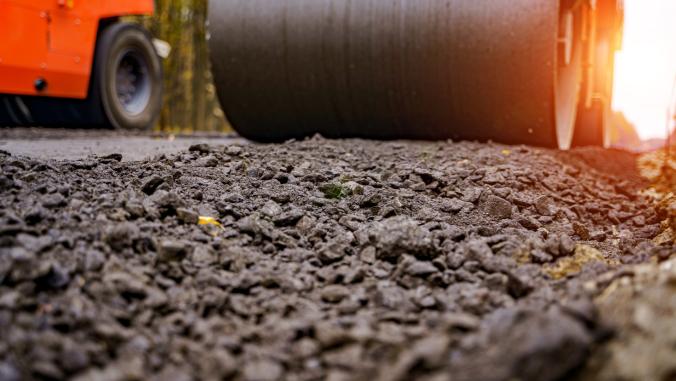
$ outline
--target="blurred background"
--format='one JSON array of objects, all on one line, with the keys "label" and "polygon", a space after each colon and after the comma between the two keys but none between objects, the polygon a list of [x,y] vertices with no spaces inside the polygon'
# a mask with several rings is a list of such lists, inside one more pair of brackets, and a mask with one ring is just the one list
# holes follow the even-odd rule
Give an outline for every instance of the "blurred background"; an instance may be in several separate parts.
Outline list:
[{"label": "blurred background", "polygon": [[155,16],[135,19],[144,24],[156,37],[168,42],[172,48],[171,56],[164,61],[164,105],[157,128],[161,131],[172,133],[190,133],[196,131],[228,132],[230,128],[218,103],[209,66],[206,37],[207,0],[156,0],[157,7]]},{"label": "blurred background", "polygon": [[[676,0],[625,0],[626,13],[624,46],[617,58],[612,141],[614,145],[634,149],[652,149],[664,144],[669,124],[672,133],[676,119],[676,17]],[[156,17],[138,19],[159,38],[169,42],[172,47],[172,54],[165,62],[165,101],[158,128],[162,132],[179,133],[188,133],[196,131],[230,131],[229,126],[218,104],[212,80],[207,53],[206,32],[207,0],[158,0]]]}]

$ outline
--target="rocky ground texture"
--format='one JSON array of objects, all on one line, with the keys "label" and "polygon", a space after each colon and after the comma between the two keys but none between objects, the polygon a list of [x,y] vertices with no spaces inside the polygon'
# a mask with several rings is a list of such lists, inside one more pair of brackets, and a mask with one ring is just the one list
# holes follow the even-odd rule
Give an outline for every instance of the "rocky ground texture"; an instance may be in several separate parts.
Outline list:
[{"label": "rocky ground texture", "polygon": [[0,154],[0,380],[299,380],[665,380],[676,380],[676,333],[672,315],[676,308],[676,248],[667,228],[674,203],[657,201],[642,191],[647,185],[637,173],[634,154],[592,149],[564,152],[492,144],[332,141],[315,138],[278,145],[192,146],[189,151],[139,162],[123,162],[120,154],[72,161],[45,161]]}]

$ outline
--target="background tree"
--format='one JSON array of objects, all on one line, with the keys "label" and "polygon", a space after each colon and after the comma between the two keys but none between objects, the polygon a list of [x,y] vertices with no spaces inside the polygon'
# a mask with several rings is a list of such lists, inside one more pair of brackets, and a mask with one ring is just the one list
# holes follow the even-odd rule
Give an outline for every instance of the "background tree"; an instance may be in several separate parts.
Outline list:
[{"label": "background tree", "polygon": [[164,105],[157,129],[167,132],[222,131],[230,129],[218,104],[209,65],[206,36],[207,0],[157,0],[155,17],[145,18],[140,21],[158,38],[168,42],[172,48],[171,56],[164,61]]}]

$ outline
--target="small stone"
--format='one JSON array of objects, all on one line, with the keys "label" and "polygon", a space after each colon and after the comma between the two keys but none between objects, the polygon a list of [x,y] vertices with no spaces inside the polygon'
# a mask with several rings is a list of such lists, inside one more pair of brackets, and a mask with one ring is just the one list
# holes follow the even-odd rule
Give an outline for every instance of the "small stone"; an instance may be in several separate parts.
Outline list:
[{"label": "small stone", "polygon": [[519,298],[526,295],[532,291],[535,287],[532,278],[526,275],[517,274],[512,272],[506,274],[508,277],[508,283],[507,285],[509,294],[516,298]]},{"label": "small stone", "polygon": [[545,263],[549,263],[553,261],[553,256],[541,250],[536,249],[531,252],[530,256],[532,259],[534,263],[544,264]]},{"label": "small stone", "polygon": [[376,251],[375,247],[371,246],[368,246],[362,250],[359,255],[361,261],[368,264],[372,264],[376,262]]},{"label": "small stone", "polygon": [[270,200],[263,205],[263,207],[259,210],[262,215],[270,218],[273,219],[279,215],[282,214],[283,210],[281,206],[274,201]]},{"label": "small stone", "polygon": [[200,361],[200,367],[203,371],[201,378],[207,380],[216,380],[229,379],[236,373],[239,368],[237,360],[232,356],[228,350],[216,348],[209,350],[209,353],[205,355],[204,359]]},{"label": "small stone", "polygon": [[144,193],[148,195],[152,195],[159,187],[160,185],[164,183],[164,179],[158,175],[154,175],[148,179],[142,184],[142,188],[141,188]]},{"label": "small stone", "polygon": [[602,242],[606,241],[607,237],[607,235],[604,231],[600,230],[596,231],[592,232],[594,233],[590,233],[590,240],[599,241],[597,242]]},{"label": "small stone", "polygon": [[407,274],[414,276],[423,278],[438,272],[438,270],[432,263],[423,261],[415,261],[409,265],[406,270]]},{"label": "small stone", "polygon": [[242,147],[235,145],[229,145],[231,146],[227,146],[225,150],[225,153],[231,156],[239,156],[241,155],[243,151]]},{"label": "small stone", "polygon": [[291,226],[295,224],[301,220],[306,214],[301,210],[296,208],[292,208],[292,209],[282,213],[278,215],[273,218],[275,225],[280,226]]},{"label": "small stone", "polygon": [[482,188],[480,188],[474,187],[476,188],[471,188],[465,189],[462,193],[462,195],[461,200],[467,202],[472,203],[476,203],[479,199],[481,196],[483,192]]},{"label": "small stone", "polygon": [[376,191],[369,191],[361,200],[359,204],[360,208],[369,208],[377,206],[383,201],[383,198],[380,192]]},{"label": "small stone", "polygon": [[484,207],[485,211],[490,215],[496,218],[501,219],[506,219],[512,217],[512,204],[508,201],[500,197],[491,195],[487,197]]},{"label": "small stone", "polygon": [[190,258],[193,264],[197,267],[206,267],[213,264],[217,262],[217,257],[214,253],[209,247],[205,246],[197,246],[193,251]]},{"label": "small stone", "polygon": [[11,364],[7,362],[0,362],[0,380],[7,381],[21,381],[22,377],[19,371],[16,367]]},{"label": "small stone", "polygon": [[571,254],[575,251],[576,245],[575,241],[568,235],[566,234],[561,234],[559,238],[560,245],[559,248],[559,253],[562,255],[569,255]]},{"label": "small stone", "polygon": [[168,262],[179,261],[185,258],[188,254],[188,250],[189,248],[187,244],[183,242],[170,240],[162,240],[159,246],[158,255],[158,260],[162,262]]},{"label": "small stone", "polygon": [[48,215],[47,210],[40,206],[35,206],[28,211],[24,216],[24,221],[29,225],[35,225],[39,223],[45,219]]},{"label": "small stone", "polygon": [[315,218],[310,216],[304,215],[303,217],[299,219],[295,226],[301,233],[305,234],[309,233],[312,229],[316,227],[316,222],[317,222]]},{"label": "small stone", "polygon": [[217,167],[219,163],[219,161],[214,155],[210,155],[205,157],[201,158],[196,161],[196,164],[201,167],[205,167],[210,168]]},{"label": "small stone", "polygon": [[376,248],[376,255],[378,259],[395,263],[402,254],[411,254],[421,259],[430,259],[434,258],[440,254],[440,250],[435,246],[432,235],[428,230],[421,226],[414,220],[409,217],[401,216],[386,219],[378,223],[375,223],[369,233],[369,238]]},{"label": "small stone", "polygon": [[169,216],[175,216],[178,208],[185,207],[187,202],[175,193],[162,190],[158,190],[152,196],[147,198],[144,202],[144,207],[149,214],[155,217],[165,218]]},{"label": "small stone", "polygon": [[105,255],[101,252],[97,250],[90,250],[85,254],[84,267],[86,271],[96,271],[100,270],[103,266],[105,262]]},{"label": "small stone", "polygon": [[641,215],[637,215],[639,216],[635,216],[632,220],[633,224],[638,227],[642,227],[645,226],[646,222],[645,216]]},{"label": "small stone", "polygon": [[556,206],[554,202],[550,197],[546,196],[540,196],[535,202],[535,208],[538,213],[543,216],[554,216],[556,213]]},{"label": "small stone", "polygon": [[501,273],[491,273],[484,279],[484,283],[486,287],[492,290],[502,292],[506,292],[507,286],[509,280],[507,276]]},{"label": "small stone", "polygon": [[330,285],[326,287],[321,291],[321,297],[323,301],[330,303],[338,303],[350,295],[350,291],[346,287],[339,285]]},{"label": "small stone", "polygon": [[113,153],[111,154],[99,157],[99,160],[105,163],[108,162],[121,162],[123,158],[123,155],[118,153]]},{"label": "small stone", "polygon": [[[190,373],[185,369],[177,367],[172,365],[168,365],[162,369],[163,370],[156,374],[148,381],[165,381],[169,380],[174,381],[194,381],[194,379]],[[132,378],[126,378],[126,377],[120,380],[129,380]],[[113,378],[116,380],[118,378]]]},{"label": "small stone", "polygon": [[133,242],[139,237],[140,233],[139,227],[132,223],[127,222],[108,227],[104,236],[105,242],[115,251],[121,251],[132,246]]},{"label": "small stone", "polygon": [[461,267],[463,264],[465,260],[465,256],[460,253],[454,252],[453,253],[449,253],[446,258],[446,265],[451,269],[455,270]]},{"label": "small stone", "polygon": [[42,197],[42,205],[47,208],[53,209],[65,206],[67,205],[66,198],[59,193],[52,193]]},{"label": "small stone", "polygon": [[243,373],[243,379],[247,381],[275,381],[283,379],[284,368],[276,361],[266,359],[264,360],[260,360],[249,362],[244,366]]},{"label": "small stone", "polygon": [[587,227],[578,222],[573,222],[572,226],[574,231],[581,239],[586,241],[591,239],[591,235]]},{"label": "small stone", "polygon": [[192,225],[196,225],[199,221],[199,214],[192,210],[185,208],[176,208],[176,214],[179,221],[185,224]]},{"label": "small stone", "polygon": [[14,180],[6,176],[0,176],[0,190],[5,191],[12,189],[15,185],[15,184]]},{"label": "small stone", "polygon": [[197,152],[203,154],[207,154],[212,152],[212,148],[209,144],[203,143],[199,143],[201,144],[195,144],[189,147],[189,151],[192,152]]},{"label": "small stone", "polygon": [[520,217],[518,221],[520,225],[527,229],[532,231],[536,231],[542,226],[539,221],[534,218],[530,217]]},{"label": "small stone", "polygon": [[130,201],[129,201],[125,203],[125,209],[129,214],[129,215],[132,219],[136,219],[141,218],[145,214],[145,210],[142,204],[138,202]]},{"label": "small stone", "polygon": [[473,207],[473,203],[466,202],[456,198],[452,198],[454,199],[443,200],[441,204],[441,211],[448,213],[458,213],[463,209],[469,207]]},{"label": "small stone", "polygon": [[560,237],[557,235],[550,235],[544,244],[544,248],[547,252],[548,253],[555,257],[559,257],[561,255],[560,242]]},{"label": "small stone", "polygon": [[33,374],[38,376],[37,379],[64,379],[63,373],[55,363],[51,361],[45,360],[38,360],[31,363],[31,371]]},{"label": "small stone", "polygon": [[345,255],[345,247],[337,243],[330,243],[325,246],[318,251],[317,256],[322,263],[326,265],[340,261]]},{"label": "small stone", "polygon": [[88,366],[90,361],[87,352],[78,347],[74,345],[72,348],[67,349],[61,352],[60,357],[60,363],[63,369],[70,373],[74,373],[84,369]]}]

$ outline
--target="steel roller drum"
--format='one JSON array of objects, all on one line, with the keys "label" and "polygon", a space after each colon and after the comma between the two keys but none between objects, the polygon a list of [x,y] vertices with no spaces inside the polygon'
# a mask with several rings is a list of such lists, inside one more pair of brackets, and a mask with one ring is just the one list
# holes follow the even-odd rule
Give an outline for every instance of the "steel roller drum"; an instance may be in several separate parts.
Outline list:
[{"label": "steel roller drum", "polygon": [[560,32],[559,1],[550,0],[210,0],[209,21],[211,59],[219,98],[230,123],[242,136],[261,141],[274,141],[320,133],[327,137],[359,137],[385,139],[476,139],[567,148],[570,143],[577,99],[578,60],[567,69],[557,70],[557,42]]}]

